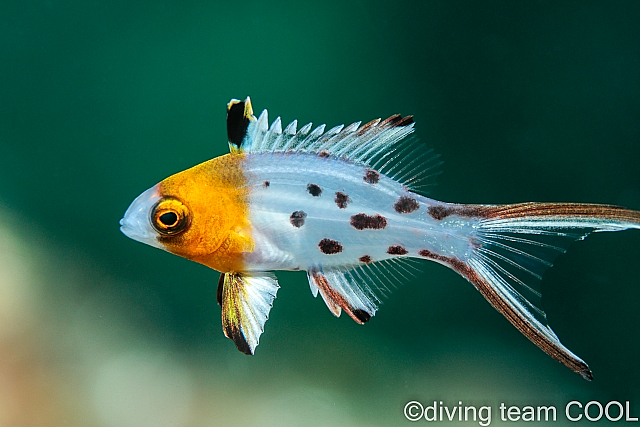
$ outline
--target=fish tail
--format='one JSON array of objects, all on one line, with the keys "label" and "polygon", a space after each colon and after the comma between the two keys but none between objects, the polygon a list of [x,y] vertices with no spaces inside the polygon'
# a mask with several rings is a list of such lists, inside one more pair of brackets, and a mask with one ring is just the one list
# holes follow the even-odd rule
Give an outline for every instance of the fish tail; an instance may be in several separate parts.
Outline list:
[{"label": "fish tail", "polygon": [[521,332],[547,354],[588,380],[594,378],[587,364],[563,345],[547,323],[546,315],[541,308],[541,295],[539,291],[539,283],[545,270],[550,267],[555,256],[564,252],[573,241],[584,239],[590,232],[617,231],[633,228],[640,228],[640,212],[616,206],[606,205],[565,203],[523,203],[508,205],[459,205],[439,213],[443,215],[455,214],[478,219],[477,226],[470,237],[470,250],[464,259],[448,257],[423,251],[421,255],[447,265],[471,282],[478,291]]}]

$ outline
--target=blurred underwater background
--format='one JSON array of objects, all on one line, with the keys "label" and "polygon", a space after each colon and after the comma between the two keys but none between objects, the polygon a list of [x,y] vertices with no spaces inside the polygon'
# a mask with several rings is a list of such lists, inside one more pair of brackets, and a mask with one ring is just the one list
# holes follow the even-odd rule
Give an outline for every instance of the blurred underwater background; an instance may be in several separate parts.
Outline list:
[{"label": "blurred underwater background", "polygon": [[[516,330],[461,277],[436,263],[420,263],[421,272],[398,287],[369,323],[360,327],[346,315],[335,319],[320,299],[313,299],[304,272],[278,273],[281,287],[254,357],[245,356],[223,335],[216,295],[218,272],[130,240],[120,233],[118,222],[134,197],[167,176],[227,152],[225,117],[228,99],[251,96],[256,114],[267,107],[271,118],[332,126],[399,114],[415,116],[417,137],[443,157],[442,173],[428,196],[448,202],[489,203],[548,201],[607,203],[640,210],[640,2],[368,1],[287,2],[4,0],[0,10],[0,426],[180,427],[185,426],[381,426],[410,424],[402,409],[411,400],[493,407],[492,424],[498,424],[498,405],[552,405],[558,408],[557,425],[573,424],[563,416],[567,401],[630,401],[633,416],[640,416],[640,320],[639,231],[594,234],[559,257],[542,282],[543,302],[550,324],[563,343],[591,366],[596,380],[589,383],[543,353]],[[478,422],[445,422],[449,425],[474,425]]]}]

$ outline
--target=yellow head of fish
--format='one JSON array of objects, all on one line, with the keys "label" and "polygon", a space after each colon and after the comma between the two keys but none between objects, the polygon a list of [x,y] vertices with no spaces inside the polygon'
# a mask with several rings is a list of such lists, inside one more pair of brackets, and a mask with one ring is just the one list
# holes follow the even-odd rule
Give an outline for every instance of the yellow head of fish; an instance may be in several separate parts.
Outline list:
[{"label": "yellow head of fish", "polygon": [[240,271],[242,267],[242,254],[251,251],[253,246],[249,228],[247,198],[241,165],[243,154],[233,153],[206,162],[167,178],[144,192],[133,201],[120,222],[122,232],[130,238],[170,252],[203,264],[222,272]]}]

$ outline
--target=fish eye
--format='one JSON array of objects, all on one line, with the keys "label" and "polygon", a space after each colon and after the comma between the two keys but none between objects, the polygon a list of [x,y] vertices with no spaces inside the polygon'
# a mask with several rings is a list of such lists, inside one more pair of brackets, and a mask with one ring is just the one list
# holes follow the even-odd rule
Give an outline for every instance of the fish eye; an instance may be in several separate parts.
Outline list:
[{"label": "fish eye", "polygon": [[176,235],[186,230],[189,224],[189,213],[187,207],[177,199],[166,197],[157,202],[151,210],[150,221],[155,230],[162,235],[167,236],[171,236]]},{"label": "fish eye", "polygon": [[171,211],[167,211],[159,216],[158,218],[159,222],[163,224],[164,226],[169,227],[175,226],[178,222],[178,216],[175,212]]}]

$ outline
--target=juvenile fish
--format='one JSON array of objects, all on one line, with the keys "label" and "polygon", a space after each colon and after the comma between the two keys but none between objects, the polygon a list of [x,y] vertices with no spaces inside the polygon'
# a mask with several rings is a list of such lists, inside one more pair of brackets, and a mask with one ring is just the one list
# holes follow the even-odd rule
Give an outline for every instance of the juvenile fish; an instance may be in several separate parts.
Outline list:
[{"label": "juvenile fish", "polygon": [[582,240],[591,232],[640,228],[640,212],[616,206],[572,203],[521,203],[505,205],[472,205],[441,202],[421,195],[421,186],[440,162],[408,137],[414,130],[413,118],[395,115],[387,119],[335,127],[326,131],[324,124],[312,130],[311,123],[299,129],[295,120],[283,130],[279,117],[269,126],[266,110],[256,119],[249,98],[244,101],[233,100],[228,104],[227,125],[230,152],[165,179],[136,198],[120,222],[122,232],[129,237],[221,271],[217,295],[225,335],[233,340],[240,351],[253,355],[279,287],[273,270],[305,270],[313,296],[320,294],[330,311],[337,317],[343,311],[358,323],[366,323],[374,315],[388,284],[403,279],[409,259],[426,259],[445,265],[463,276],[509,321],[543,351],[590,381],[593,375],[586,363],[563,346],[546,321],[536,286],[556,254],[563,253],[573,240]]}]

